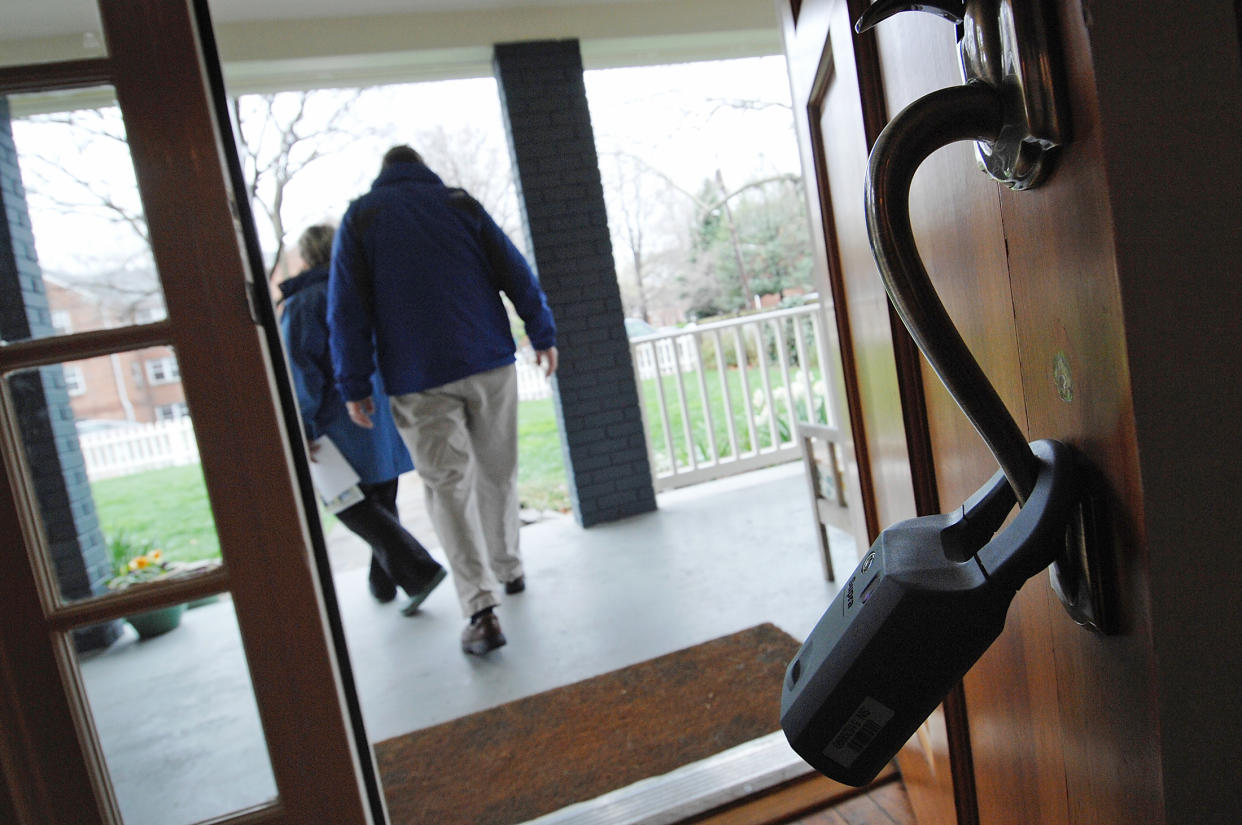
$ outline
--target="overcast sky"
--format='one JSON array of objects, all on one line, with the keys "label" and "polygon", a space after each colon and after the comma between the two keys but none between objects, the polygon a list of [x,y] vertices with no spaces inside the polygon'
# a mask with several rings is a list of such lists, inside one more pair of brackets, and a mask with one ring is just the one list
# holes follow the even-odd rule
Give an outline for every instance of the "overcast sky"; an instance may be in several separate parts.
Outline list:
[{"label": "overcast sky", "polygon": [[[619,148],[639,156],[687,190],[694,191],[720,168],[732,184],[773,172],[798,172],[798,153],[788,105],[788,85],[783,57],[587,72],[586,81],[596,139],[602,156]],[[358,107],[359,120],[385,133],[358,141],[345,151],[316,163],[290,187],[286,223],[293,230],[321,219],[337,219],[350,200],[365,190],[377,171],[379,155],[390,142],[416,142],[421,131],[439,125],[451,134],[466,124],[487,131],[502,157],[508,158],[495,82],[487,78],[400,86],[367,93]],[[80,217],[39,213],[33,216],[39,257],[50,271],[72,271],[95,265],[100,255],[126,246],[123,232]],[[114,149],[94,149],[36,131],[19,121],[13,124],[20,155],[37,148],[46,155],[65,157],[65,164],[97,178],[105,188],[118,190],[132,183],[132,171],[120,168]],[[719,105],[724,100],[777,101],[785,105],[748,113]]]}]

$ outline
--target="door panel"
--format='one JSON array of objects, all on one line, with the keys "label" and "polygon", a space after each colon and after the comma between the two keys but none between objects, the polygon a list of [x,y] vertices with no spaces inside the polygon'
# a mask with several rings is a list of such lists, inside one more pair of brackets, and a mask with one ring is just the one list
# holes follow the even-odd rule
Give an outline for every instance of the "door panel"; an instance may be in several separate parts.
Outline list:
[{"label": "door panel", "polygon": [[[1057,812],[1068,805],[1067,818],[1026,820],[1115,823],[1160,821],[1160,737],[1150,702],[1151,654],[1146,628],[1152,625],[1141,538],[1143,508],[1135,443],[1135,428],[1105,160],[1100,142],[1101,128],[1087,29],[1077,3],[1061,3],[1060,28],[1066,56],[1074,139],[1059,159],[1056,172],[1046,185],[1025,194],[1002,190],[1000,207],[1010,251],[1009,267],[1022,363],[1023,395],[1031,438],[1057,437],[1082,448],[1102,474],[1101,488],[1108,493],[1120,604],[1125,606],[1122,633],[1108,638],[1087,634],[1068,621],[1042,574],[1022,592],[1023,619],[1006,635],[1022,635],[1028,651],[1026,673],[1032,708],[1057,726],[1038,738],[1021,770],[1037,769],[1044,782],[1039,794],[1039,807]],[[1001,731],[1024,721],[1003,710],[1004,693],[976,689],[966,680],[973,704],[1011,717]],[[1013,668],[1003,657],[994,657],[980,674],[994,681]],[[999,815],[1007,800],[981,797],[981,805]],[[1054,765],[1062,775],[1050,777]]]},{"label": "door panel", "polygon": [[[812,211],[822,214],[824,256],[820,262],[821,290],[833,296],[862,487],[867,532],[855,531],[869,543],[884,525],[938,509],[928,448],[920,362],[915,348],[890,307],[872,257],[866,230],[862,196],[868,150],[886,119],[875,63],[874,39],[854,37],[850,23],[864,3],[802,2],[796,23],[790,10],[785,9],[784,31],[805,170],[814,170],[818,199],[813,198]],[[951,738],[945,715],[961,714],[961,696],[955,692],[943,709],[938,709],[901,753],[899,760],[910,800],[923,825],[974,822],[968,769],[953,772],[953,760],[968,766],[963,737]],[[961,784],[960,800],[955,792],[955,782]]]},{"label": "door panel", "polygon": [[[853,531],[860,556],[868,548],[878,521],[874,476],[880,466],[873,455],[869,429],[877,426],[867,421],[867,412],[875,406],[865,400],[866,390],[858,382],[858,359],[877,351],[880,357],[891,348],[860,346],[853,328],[868,305],[873,315],[877,306],[873,290],[857,295],[846,287],[846,279],[863,280],[847,274],[871,269],[864,239],[861,250],[857,233],[837,230],[838,224],[850,224],[849,210],[854,207],[853,224],[861,220],[861,204],[846,200],[836,204],[832,197],[834,181],[829,155],[850,158],[866,151],[856,99],[852,110],[848,105],[848,78],[853,69],[847,62],[838,67],[831,49],[826,47],[835,4],[830,2],[800,3],[796,30],[790,8],[785,8],[785,42],[791,69],[795,118],[799,132],[802,157],[803,169],[814,170],[814,185],[808,187],[808,206],[811,225],[821,227],[823,232],[812,232],[812,246],[816,262],[816,287],[822,295],[831,296],[833,319],[825,319],[825,329],[830,330],[830,351],[840,354],[840,383],[833,397],[845,400],[846,409],[836,417],[850,437],[845,452],[855,474],[845,482]],[[839,134],[827,146],[820,142],[820,123],[826,116],[846,119]],[[879,304],[880,320],[887,325],[887,311]],[[842,109],[828,116],[826,109]],[[904,466],[904,453],[897,466]]]},{"label": "door panel", "polygon": [[[1138,477],[1133,464],[1123,459],[1129,423],[1123,411],[1128,390],[1111,251],[1107,196],[1089,108],[1090,78],[1085,38],[1067,44],[1075,85],[1073,123],[1079,137],[1062,156],[1060,168],[1046,187],[1014,194],[978,173],[969,145],[943,149],[922,165],[911,194],[911,210],[920,250],[944,303],[976,357],[1029,438],[1055,437],[1080,446],[1112,442],[1100,458],[1115,482]],[[1154,731],[1143,719],[1144,655],[1139,640],[1094,638],[1068,621],[1051,591],[1046,572],[1028,583],[1015,600],[1003,635],[965,679],[965,696],[981,823],[1135,822],[1151,820],[1156,760],[1136,757],[1123,785],[1111,785],[1126,773],[1113,763],[1119,753],[1153,754]],[[933,89],[961,83],[950,26],[929,16],[906,15],[881,26],[878,35],[884,88],[893,109]],[[926,374],[928,414],[939,491],[943,501],[960,501],[996,469],[993,459],[934,377]],[[1056,354],[1098,392],[1089,404],[1065,402],[1058,395]],[[1110,696],[1104,708],[1090,698]],[[1141,593],[1128,602],[1142,609]],[[1109,669],[1097,666],[1101,658],[1112,661]]]},{"label": "door panel", "polygon": [[[936,287],[971,348],[1030,439],[1054,437],[1075,445],[1092,463],[1106,515],[1105,559],[1114,566],[1120,629],[1112,636],[1095,635],[1072,624],[1041,573],[1023,587],[1010,610],[1004,633],[965,678],[965,713],[981,822],[1025,825],[1233,822],[1238,811],[1237,646],[1224,641],[1237,636],[1237,553],[1224,562],[1214,548],[1235,544],[1237,513],[1237,348],[1216,332],[1236,328],[1239,242],[1236,150],[1242,110],[1236,2],[1206,2],[1173,19],[1158,10],[1057,0],[1055,8],[1068,85],[1073,133],[1050,180],[1038,189],[1014,194],[979,175],[967,146],[941,150],[922,166],[911,196],[916,237]],[[889,112],[934,89],[960,83],[950,26],[929,16],[902,15],[877,30],[877,83]],[[927,426],[939,500],[954,504],[990,474],[995,464],[933,377],[924,372]],[[1212,716],[1193,718],[1191,694]],[[857,382],[875,380],[860,361]]]},{"label": "door panel", "polygon": [[[0,531],[11,543],[0,559],[0,600],[7,614],[0,636],[0,764],[21,824],[78,825],[121,822],[124,806],[118,806],[106,754],[116,733],[95,724],[102,693],[83,678],[71,640],[73,631],[211,594],[229,593],[240,633],[235,667],[248,671],[278,796],[259,789],[246,812],[226,812],[213,822],[336,823],[359,825],[372,821],[315,569],[311,562],[309,525],[294,478],[290,440],[274,393],[273,355],[251,309],[252,284],[241,246],[218,127],[206,84],[206,69],[190,0],[112,0],[99,6],[110,57],[95,61],[0,68],[0,92],[84,89],[112,84],[122,113],[167,314],[164,320],[77,332],[42,326],[39,334],[0,349],[4,392],[0,407]],[[49,412],[67,415],[68,401],[51,402],[53,394],[65,395],[63,365],[148,349],[175,352],[223,560],[222,566],[200,575],[66,600],[47,547],[58,538],[58,523],[43,517],[37,472],[68,451],[57,442],[76,441],[72,418],[49,420]],[[38,376],[49,400],[42,418],[24,416],[11,376]],[[38,317],[37,297],[15,310]],[[39,272],[30,270],[30,297],[39,295]],[[172,728],[152,733],[167,739],[179,734]]]}]

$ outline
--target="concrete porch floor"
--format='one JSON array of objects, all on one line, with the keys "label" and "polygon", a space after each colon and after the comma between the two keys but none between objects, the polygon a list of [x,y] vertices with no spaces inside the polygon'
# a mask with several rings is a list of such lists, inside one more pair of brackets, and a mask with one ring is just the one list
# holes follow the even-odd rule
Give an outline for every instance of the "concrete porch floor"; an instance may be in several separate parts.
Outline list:
[{"label": "concrete porch floor", "polygon": [[[461,654],[458,637],[464,624],[449,580],[411,618],[400,615],[401,598],[385,606],[374,603],[365,586],[369,548],[338,523],[328,536],[336,589],[368,737],[372,743],[625,666],[769,621],[798,638],[805,637],[835,593],[838,584],[824,580],[801,464],[793,463],[659,495],[659,511],[584,530],[566,515],[545,519],[521,529],[528,589],[497,608],[509,645],[481,658]],[[230,601],[188,610],[178,630],[140,643],[130,630],[106,652],[83,657],[82,673],[126,825],[183,825],[267,800],[276,795]],[[422,509],[420,486],[414,476],[402,480],[402,521],[444,561]],[[845,512],[830,537],[838,578],[853,568],[856,553]]]}]

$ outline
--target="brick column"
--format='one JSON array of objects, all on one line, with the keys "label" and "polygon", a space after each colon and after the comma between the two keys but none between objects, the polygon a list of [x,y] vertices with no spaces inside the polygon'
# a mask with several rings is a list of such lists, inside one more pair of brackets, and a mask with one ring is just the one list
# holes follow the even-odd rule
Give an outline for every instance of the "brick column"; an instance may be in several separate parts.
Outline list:
[{"label": "brick column", "polygon": [[[8,379],[17,413],[52,559],[63,596],[68,599],[80,599],[102,592],[111,573],[110,560],[101,534],[61,368],[56,366],[23,371]],[[12,134],[7,99],[0,97],[0,201],[5,219],[0,221],[0,339],[21,340],[50,336],[53,332],[42,274],[34,248],[34,241]],[[121,623],[112,622],[75,631],[74,638],[79,651],[108,645],[119,636]]]},{"label": "brick column", "polygon": [[583,527],[653,510],[656,505],[618,283],[616,277],[600,175],[584,85],[580,51],[576,40],[498,44],[494,50],[494,65],[531,250],[539,277],[556,319],[561,360],[556,382],[555,401],[575,515]]}]

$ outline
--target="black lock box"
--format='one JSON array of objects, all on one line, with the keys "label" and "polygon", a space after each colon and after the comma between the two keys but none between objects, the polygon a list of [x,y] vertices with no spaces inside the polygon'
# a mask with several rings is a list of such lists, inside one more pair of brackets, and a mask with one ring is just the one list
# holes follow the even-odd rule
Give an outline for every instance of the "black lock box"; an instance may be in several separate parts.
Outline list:
[{"label": "black lock box", "polygon": [[1008,606],[1020,586],[1066,551],[1067,529],[1080,495],[1071,447],[1046,439],[1030,445],[1041,465],[1035,488],[1012,522],[997,534],[1016,501],[1013,492],[1000,471],[955,512],[906,520],[883,531],[849,578],[788,667],[782,692],[781,724],[792,747],[808,763],[832,779],[854,786],[865,785],[877,775],[1002,631]]}]

